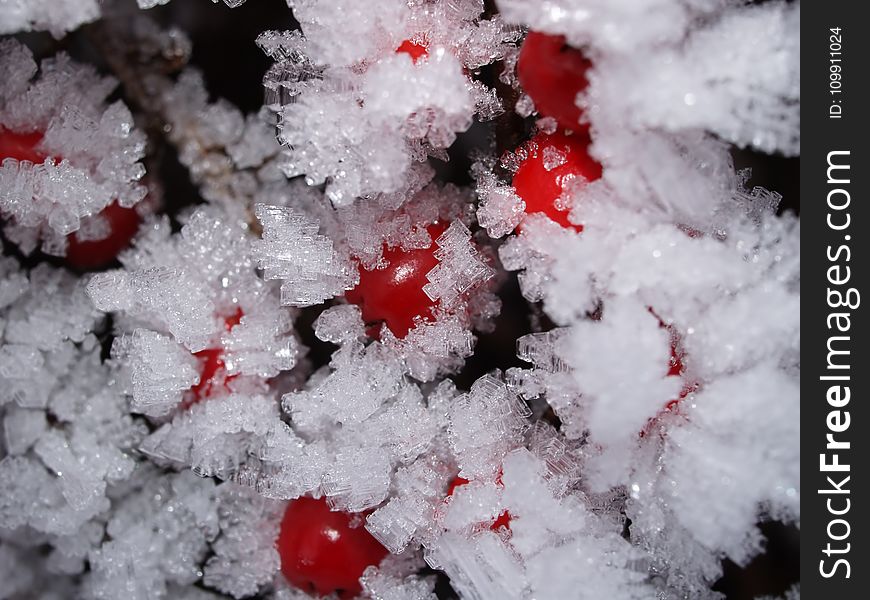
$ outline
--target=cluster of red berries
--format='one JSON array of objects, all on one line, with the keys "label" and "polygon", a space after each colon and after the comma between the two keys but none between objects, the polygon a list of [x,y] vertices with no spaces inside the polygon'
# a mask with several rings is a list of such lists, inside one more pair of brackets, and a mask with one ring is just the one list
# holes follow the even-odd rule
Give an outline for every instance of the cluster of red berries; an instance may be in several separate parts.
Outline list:
[{"label": "cluster of red berries", "polygon": [[[555,203],[570,183],[579,178],[591,181],[601,176],[601,166],[588,155],[588,132],[579,125],[580,112],[573,100],[585,85],[585,72],[590,63],[576,50],[563,51],[564,44],[542,34],[530,33],[523,47],[518,67],[521,82],[542,113],[556,117],[564,130],[548,135],[539,135],[529,142],[527,157],[515,174],[513,185],[526,204],[526,213],[543,213],[562,226],[583,230],[567,221],[567,211],[558,209]],[[354,518],[348,514],[331,511],[324,500],[301,498],[289,503],[283,519],[278,544],[284,576],[296,587],[321,595],[336,593],[343,598],[352,597],[360,591],[359,577],[367,566],[378,564],[387,552],[362,526],[352,527]],[[345,295],[348,302],[359,305],[370,336],[377,339],[384,325],[398,338],[404,338],[419,319],[430,320],[437,305],[423,291],[427,275],[437,264],[434,241],[446,228],[446,224],[438,222],[426,229],[433,241],[429,248],[412,250],[385,247],[383,253],[387,268],[368,270],[360,268],[360,283]],[[429,56],[426,45],[405,40],[395,51],[409,55],[415,63]],[[511,515],[503,511],[490,526],[493,530],[510,526]],[[545,163],[544,155],[553,150],[559,152],[565,159],[554,168]],[[451,496],[457,488],[470,482],[457,476],[450,483],[446,496]]]},{"label": "cluster of red berries", "polygon": [[[567,218],[567,209],[559,206],[558,200],[570,186],[582,181],[593,181],[601,177],[602,167],[589,154],[588,128],[580,124],[581,112],[575,102],[576,97],[587,85],[586,72],[591,65],[581,52],[566,45],[562,37],[530,32],[522,47],[517,67],[520,82],[533,99],[541,113],[556,119],[562,128],[553,134],[538,134],[526,144],[524,151],[526,156],[514,174],[513,187],[525,203],[527,214],[542,213],[563,227],[581,231],[583,226],[570,223]],[[368,270],[360,268],[360,283],[344,296],[349,302],[359,305],[370,336],[376,339],[380,337],[381,326],[386,325],[398,339],[405,337],[419,319],[430,320],[437,304],[421,290],[427,282],[426,274],[438,264],[434,256],[436,247],[434,243],[429,248],[406,251],[385,247],[383,256],[388,265],[385,269]],[[415,63],[429,56],[426,44],[405,40],[395,51],[409,55]],[[446,225],[435,223],[428,230],[433,240],[446,229]],[[561,157],[558,164],[549,164],[553,153]]]},{"label": "cluster of red berries", "polygon": [[[603,168],[589,155],[589,126],[581,124],[582,112],[575,99],[588,85],[586,74],[591,64],[581,51],[566,44],[564,38],[531,31],[524,41],[517,65],[518,78],[540,113],[555,120],[560,128],[553,133],[538,133],[522,148],[525,156],[514,175],[512,186],[525,203],[526,214],[541,213],[562,227],[581,233],[583,226],[568,221],[568,210],[557,201],[575,183],[600,179]],[[296,587],[318,595],[336,594],[342,598],[352,598],[361,591],[359,579],[367,566],[379,564],[388,551],[363,528],[361,516],[330,510],[324,499],[300,498],[289,503],[282,521],[277,545],[285,578]],[[427,228],[433,242],[428,248],[407,251],[385,247],[383,255],[388,267],[375,270],[360,269],[360,283],[345,295],[349,302],[359,305],[370,336],[379,339],[382,326],[387,326],[396,337],[403,339],[419,320],[430,320],[437,305],[423,291],[427,275],[437,264],[434,240],[446,230],[446,224],[438,221]],[[137,233],[140,219],[136,211],[113,203],[101,212],[112,232],[104,240],[80,241],[75,233],[69,235],[66,263],[77,269],[96,269],[111,263]],[[215,390],[224,389],[234,377],[226,374],[223,348],[208,348],[195,354],[200,361],[200,382],[190,390],[184,404],[185,408],[212,395]],[[38,132],[22,134],[0,129],[0,161],[7,158],[38,163],[49,157],[38,149],[43,135]],[[416,64],[430,54],[426,44],[404,40],[395,52],[409,55]],[[669,375],[682,376],[683,366],[674,340]],[[491,525],[491,529],[510,528],[510,515],[504,511]],[[227,331],[238,325],[243,315],[241,309],[224,319]],[[450,484],[447,495],[469,482],[457,476]],[[680,399],[674,399],[664,408],[669,411]],[[556,165],[551,162],[553,154],[559,157]],[[685,388],[680,398],[690,391]]]}]

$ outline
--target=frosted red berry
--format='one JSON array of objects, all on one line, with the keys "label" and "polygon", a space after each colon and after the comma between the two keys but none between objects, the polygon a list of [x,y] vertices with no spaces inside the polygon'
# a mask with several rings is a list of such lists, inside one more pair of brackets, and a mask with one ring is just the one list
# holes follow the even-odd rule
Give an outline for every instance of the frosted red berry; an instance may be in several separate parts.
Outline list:
[{"label": "frosted red berry", "polygon": [[532,99],[539,114],[554,118],[562,128],[577,131],[587,130],[589,126],[580,124],[582,111],[576,104],[576,97],[588,87],[587,72],[592,65],[581,51],[566,44],[564,36],[551,35],[533,31],[527,35],[521,48],[517,64],[517,75],[524,90]]},{"label": "frosted red berry", "polygon": [[404,40],[396,49],[396,53],[404,53],[410,56],[413,62],[417,63],[419,60],[428,58],[428,46],[408,40]]},{"label": "frosted red berry", "polygon": [[[105,267],[113,262],[121,251],[130,245],[139,228],[140,218],[135,209],[122,207],[114,201],[99,213],[107,221],[110,232],[107,237],[97,240],[80,240],[78,231],[67,235],[67,250],[65,260],[70,267],[79,270],[93,270]],[[36,164],[42,163],[48,156],[37,148],[44,135],[40,132],[18,133],[0,128],[0,162],[8,157],[21,161],[29,161]]]},{"label": "frosted red berry", "polygon": [[564,192],[579,181],[590,182],[600,178],[602,173],[602,166],[590,156],[588,150],[590,140],[586,136],[561,132],[550,134],[538,134],[526,143],[524,150],[526,156],[521,162],[513,178],[513,187],[517,194],[525,203],[526,214],[542,213],[563,227],[573,229],[578,232],[582,231],[583,226],[572,224],[568,219],[568,210],[559,209],[556,202]]},{"label": "frosted red berry", "polygon": [[353,598],[361,592],[360,578],[367,566],[378,565],[388,552],[362,525],[362,518],[358,526],[351,526],[355,515],[331,510],[325,500],[303,497],[290,502],[284,514],[277,543],[282,573],[291,584],[308,593],[323,596],[334,593],[344,599]]},{"label": "frosted red berry", "polygon": [[[182,406],[186,408],[219,392],[229,391],[229,383],[238,375],[228,375],[224,363],[224,349],[219,347],[205,349],[194,354],[199,362],[199,382],[191,388]],[[230,331],[239,324],[243,315],[243,311],[239,307],[234,313],[224,319],[226,331]]]},{"label": "frosted red berry", "polygon": [[74,232],[67,237],[66,263],[75,269],[84,270],[94,270],[102,268],[113,262],[121,251],[127,248],[138,231],[141,218],[135,209],[120,206],[116,201],[101,210],[100,215],[107,220],[111,233],[105,238],[97,240],[79,240],[79,232]]},{"label": "frosted red berry", "polygon": [[384,248],[383,257],[387,264],[386,268],[369,270],[360,267],[360,283],[344,295],[350,303],[360,306],[363,319],[369,327],[369,333],[375,337],[379,336],[380,327],[385,324],[397,338],[404,338],[415,325],[415,318],[430,319],[437,302],[429,298],[422,289],[429,282],[426,276],[438,263],[435,253],[437,246],[434,241],[447,229],[444,223],[436,223],[426,228],[433,241],[428,248],[405,251],[400,248]]}]

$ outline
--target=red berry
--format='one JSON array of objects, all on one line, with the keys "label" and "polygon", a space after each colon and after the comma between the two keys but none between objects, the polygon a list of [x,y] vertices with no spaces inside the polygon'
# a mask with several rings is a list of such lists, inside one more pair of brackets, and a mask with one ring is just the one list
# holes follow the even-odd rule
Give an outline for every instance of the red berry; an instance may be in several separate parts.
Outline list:
[{"label": "red berry", "polygon": [[[185,409],[205,398],[209,397],[222,387],[229,392],[228,384],[238,375],[227,375],[223,358],[224,351],[222,347],[204,349],[194,354],[200,362],[200,376],[199,383],[192,387],[181,407]],[[227,331],[239,324],[244,313],[239,307],[233,314],[225,318],[225,327]]]},{"label": "red berry", "polygon": [[113,202],[98,213],[108,221],[110,232],[104,239],[79,241],[78,232],[74,232],[67,237],[67,243],[66,261],[71,267],[81,270],[92,270],[102,268],[114,261],[120,252],[128,247],[138,231],[140,222],[140,216],[134,208],[121,207],[117,202]]},{"label": "red berry", "polygon": [[433,241],[428,248],[405,251],[400,248],[384,248],[383,256],[388,265],[383,269],[366,270],[360,267],[360,283],[344,295],[347,301],[361,307],[363,320],[370,325],[370,333],[377,339],[382,324],[386,324],[397,338],[404,338],[414,326],[414,317],[432,318],[432,311],[437,302],[430,299],[422,289],[428,282],[426,275],[439,263],[434,254],[438,246],[434,242],[446,229],[446,224],[436,223],[426,228]]},{"label": "red berry", "polygon": [[397,53],[404,53],[409,55],[414,63],[416,63],[421,59],[428,58],[428,47],[425,45],[410,41],[411,40],[404,40],[395,51]]},{"label": "red berry", "polygon": [[571,135],[561,132],[550,134],[538,134],[525,145],[527,156],[520,164],[513,178],[513,188],[526,204],[525,210],[527,214],[542,213],[561,226],[579,232],[583,229],[582,225],[574,225],[567,219],[568,211],[557,208],[556,201],[578,178],[590,182],[600,178],[602,173],[602,167],[588,153],[589,138],[581,135]]},{"label": "red berry", "polygon": [[290,502],[284,514],[277,543],[280,556],[282,573],[291,584],[304,591],[322,596],[335,593],[341,598],[352,598],[361,592],[360,577],[368,566],[377,565],[389,552],[361,525],[357,527],[351,527],[352,515],[344,512],[331,511],[325,500],[303,497]]},{"label": "red berry", "polygon": [[517,72],[520,83],[525,91],[533,100],[536,108],[541,115],[554,118],[562,128],[577,131],[587,130],[588,126],[579,123],[582,111],[576,104],[577,95],[589,86],[586,74],[592,64],[581,51],[566,44],[564,36],[550,35],[533,31],[527,35],[521,49],[517,64]]},{"label": "red berry", "polygon": [[[81,270],[91,270],[105,267],[115,259],[120,251],[127,247],[138,230],[140,219],[138,213],[132,208],[121,207],[116,201],[103,209],[100,213],[108,222],[110,233],[105,239],[79,241],[77,231],[67,236],[67,246],[66,261],[69,266]],[[35,163],[41,163],[47,158],[46,154],[35,149],[44,136],[41,132],[36,132],[21,134],[0,128],[0,162],[8,157],[21,161],[25,160]]]},{"label": "red berry", "polygon": [[47,156],[43,153],[34,149],[42,139],[43,135],[41,132],[24,133],[24,134],[13,132],[0,127],[0,163],[7,158],[12,158],[21,161],[29,161],[35,163],[42,163]]},{"label": "red berry", "polygon": [[[495,531],[502,527],[510,529],[511,517],[509,511],[504,511],[494,520],[490,527],[491,531]],[[449,483],[447,497],[452,496],[456,488],[463,486],[469,483],[469,480],[457,476]],[[499,486],[503,485],[501,481],[501,475],[500,473],[496,481]]]}]

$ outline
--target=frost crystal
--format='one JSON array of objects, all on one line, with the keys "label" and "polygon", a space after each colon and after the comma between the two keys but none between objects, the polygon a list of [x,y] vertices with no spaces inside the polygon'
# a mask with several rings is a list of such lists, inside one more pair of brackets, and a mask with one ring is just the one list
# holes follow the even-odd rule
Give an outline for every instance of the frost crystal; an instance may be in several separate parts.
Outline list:
[{"label": "frost crystal", "polygon": [[330,240],[318,233],[319,224],[303,214],[288,208],[258,204],[255,208],[256,215],[263,227],[262,240],[254,244],[253,251],[267,280],[282,279],[281,303],[292,306],[307,306],[320,303],[354,286],[357,282],[348,266],[337,254]]},{"label": "frost crystal", "polygon": [[0,5],[0,34],[15,33],[21,31],[50,31],[55,38],[61,38],[66,32],[71,31],[86,23],[96,20],[100,15],[100,6],[98,0],[1,0]]},{"label": "frost crystal", "polygon": [[131,370],[129,377],[132,385],[133,409],[140,413],[157,415],[165,414],[181,400],[183,392],[192,386],[198,379],[195,360],[184,348],[169,337],[156,332],[138,328],[130,335],[116,338],[112,348],[112,356]]},{"label": "frost crystal", "polygon": [[15,135],[37,135],[33,152],[43,160],[34,162],[5,157],[0,166],[0,212],[9,222],[5,225],[7,233],[26,253],[32,252],[41,239],[43,250],[50,254],[65,255],[66,236],[80,228],[84,219],[96,214],[114,201],[124,207],[132,207],[144,197],[146,189],[136,183],[144,173],[144,167],[138,161],[144,153],[145,141],[143,134],[133,129],[132,115],[120,101],[107,105],[105,101],[117,83],[110,78],[98,76],[92,67],[75,64],[64,54],[43,61],[37,74],[37,67],[29,50],[11,39],[0,42],[0,72],[17,83],[0,90],[0,132],[8,131]]},{"label": "frost crystal", "polygon": [[428,297],[439,302],[442,307],[449,307],[463,294],[473,287],[491,278],[494,274],[493,270],[483,262],[470,240],[471,235],[467,228],[459,221],[454,221],[435,242],[439,247],[434,254],[440,263],[425,276],[430,282],[422,287]]},{"label": "frost crystal", "polygon": [[476,381],[469,392],[456,399],[449,411],[449,438],[451,448],[458,461],[461,475],[467,479],[473,479],[479,476],[492,475],[496,472],[503,456],[510,450],[519,445],[519,436],[525,425],[525,418],[530,414],[525,404],[513,395],[499,379],[488,375]]},{"label": "frost crystal", "polygon": [[[306,0],[294,1],[292,5],[303,34],[270,32],[258,42],[278,62],[266,77],[266,86],[276,97],[281,141],[290,149],[284,169],[288,176],[305,175],[308,184],[326,184],[326,197],[336,206],[348,205],[358,198],[397,191],[414,163],[450,145],[457,134],[469,128],[475,113],[490,119],[502,109],[485,85],[470,80],[462,69],[475,69],[503,56],[518,34],[499,19],[477,20],[484,6],[476,0],[434,4],[430,7],[389,0],[367,7],[345,0],[327,6]],[[426,59],[417,61],[396,49],[406,40],[417,39],[426,49]],[[358,40],[353,44],[341,43],[348,39]]]}]

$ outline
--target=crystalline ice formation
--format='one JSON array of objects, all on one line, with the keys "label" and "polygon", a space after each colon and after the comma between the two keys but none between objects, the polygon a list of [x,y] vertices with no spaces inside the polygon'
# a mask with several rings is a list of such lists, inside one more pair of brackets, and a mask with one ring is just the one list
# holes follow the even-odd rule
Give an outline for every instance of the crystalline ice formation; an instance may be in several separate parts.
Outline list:
[{"label": "crystalline ice formation", "polygon": [[[705,129],[739,146],[752,146],[766,152],[778,150],[791,156],[800,152],[799,123],[800,74],[799,65],[800,49],[796,24],[800,18],[800,4],[769,4],[726,13],[708,27],[694,31],[688,41],[667,51],[648,54],[646,60],[618,58],[603,61],[597,66],[599,75],[592,77],[589,102],[607,107],[607,118],[619,116],[622,126],[637,130],[659,128],[670,131]],[[634,84],[627,88],[623,82],[630,78]],[[697,59],[702,56],[711,58],[702,62]],[[720,59],[727,50],[728,60]],[[766,60],[759,62],[757,56],[764,56]]]},{"label": "crystalline ice formation", "polygon": [[280,502],[263,498],[248,488],[231,484],[223,484],[218,489],[218,516],[221,529],[221,534],[212,547],[215,553],[205,564],[203,579],[204,584],[236,598],[248,597],[258,592],[262,587],[271,582],[281,563],[274,542],[276,538],[283,506]]},{"label": "crystalline ice formation", "polygon": [[[101,319],[84,294],[83,283],[68,273],[41,264],[26,275],[11,268],[12,259],[3,259],[4,289],[0,320],[0,380],[4,390],[0,398],[3,446],[0,450],[0,476],[4,491],[0,498],[0,550],[5,568],[19,559],[40,565],[30,571],[31,580],[17,576],[4,580],[5,589],[25,586],[28,592],[43,588],[46,594],[54,584],[38,582],[37,576],[43,567],[61,577],[81,575],[87,565],[88,553],[102,538],[106,512],[110,509],[114,490],[132,475],[136,463],[132,452],[144,435],[142,424],[131,417],[124,397],[111,382],[109,369],[100,362],[98,342],[91,332]],[[34,544],[49,544],[52,552],[35,563],[30,553]]]},{"label": "crystalline ice formation", "polygon": [[[497,99],[483,85],[471,81],[462,69],[475,69],[503,56],[518,34],[499,19],[477,20],[484,6],[475,0],[419,6],[391,0],[366,7],[344,0],[328,6],[306,0],[291,3],[303,34],[268,32],[257,41],[278,62],[266,76],[266,88],[272,90],[280,120],[280,140],[290,148],[284,170],[288,176],[305,175],[309,184],[326,184],[326,196],[336,206],[348,205],[358,198],[399,190],[412,164],[450,145],[457,134],[469,128],[476,113],[491,118],[500,110]],[[406,40],[425,49],[425,58],[417,60],[396,49]],[[354,44],[339,43],[348,37],[358,41]]]},{"label": "crystalline ice formation", "polygon": [[147,414],[159,414],[167,412],[181,401],[183,393],[194,385],[199,379],[196,360],[185,348],[170,337],[148,329],[135,329],[133,333],[116,339],[112,348],[112,356],[122,363],[129,372],[134,410]]},{"label": "crystalline ice formation", "polygon": [[77,28],[81,25],[96,20],[100,15],[100,3],[96,0],[1,0],[0,5],[0,34],[16,33],[20,31],[50,31],[55,38],[61,38],[64,34]]},{"label": "crystalline ice formation", "polygon": [[211,103],[201,73],[191,68],[183,71],[176,82],[166,79],[159,82],[161,92],[157,100],[169,131],[169,138],[178,148],[180,161],[188,168],[193,181],[199,185],[203,197],[210,202],[218,204],[226,211],[238,217],[246,217],[245,209],[250,207],[256,194],[270,182],[283,179],[279,166],[279,145],[275,138],[274,126],[269,124],[266,110],[245,116],[228,101],[221,99]]},{"label": "crystalline ice formation", "polygon": [[217,489],[212,481],[198,478],[190,472],[165,476],[153,469],[143,468],[117,503],[112,517],[106,525],[107,540],[91,551],[89,558],[91,569],[83,585],[85,595],[92,598],[113,598],[120,594],[139,599],[168,597],[167,585],[190,585],[200,579],[199,566],[209,548],[208,542],[216,538],[220,531],[215,499]]},{"label": "crystalline ice formation", "polygon": [[460,469],[460,476],[470,480],[483,476],[494,475],[507,451],[518,446],[520,442],[520,433],[525,425],[525,417],[530,414],[524,403],[514,396],[504,383],[492,376],[486,376],[475,382],[470,391],[454,400],[448,412],[450,446]]},{"label": "crystalline ice formation", "polygon": [[[135,465],[128,452],[141,436],[141,430],[126,413],[127,407],[118,391],[109,386],[107,374],[99,364],[97,354],[92,350],[69,366],[67,372],[56,378],[57,384],[50,392],[46,408],[7,409],[4,425],[6,446],[11,455],[0,464],[3,479],[20,477],[25,486],[8,484],[1,511],[3,526],[12,528],[26,524],[40,531],[54,535],[70,535],[109,507],[105,486],[127,478]],[[37,505],[32,502],[33,497],[43,498],[43,502]],[[49,429],[46,420],[50,418],[57,424]]]},{"label": "crystalline ice formation", "polygon": [[281,298],[282,304],[293,306],[307,306],[320,303],[342,293],[356,284],[358,276],[335,251],[332,241],[318,233],[319,223],[300,212],[283,207],[258,204],[255,208],[255,213],[263,228],[262,240],[253,243],[253,252],[267,280],[282,279]]},{"label": "crystalline ice formation", "polygon": [[361,580],[366,597],[375,598],[382,600],[434,600],[438,597],[434,594],[434,582],[431,578],[425,579],[414,574],[403,576],[385,572],[383,566],[379,568],[369,567]]},{"label": "crystalline ice formation", "polygon": [[[780,454],[797,426],[797,398],[794,376],[798,352],[798,262],[784,258],[798,256],[799,231],[796,219],[753,207],[752,215],[741,217],[743,197],[736,193],[726,220],[718,210],[715,235],[689,233],[677,226],[651,223],[630,210],[604,205],[588,195],[580,199],[585,229],[581,235],[560,235],[550,223],[533,222],[501,249],[505,266],[538,269],[521,280],[527,294],[542,298],[549,316],[568,326],[547,336],[520,340],[520,356],[534,365],[533,370],[511,370],[509,381],[526,397],[545,397],[562,420],[564,433],[591,441],[582,470],[586,485],[599,490],[622,485],[633,491],[627,510],[632,519],[632,539],[651,553],[667,585],[696,593],[720,574],[716,556],[724,554],[741,563],[758,551],[759,537],[754,525],[761,511],[770,511],[787,522],[799,516],[799,473],[790,469],[799,462],[793,453]],[[769,473],[762,480],[775,483],[770,489],[729,483],[701,500],[691,495],[702,472],[720,471],[717,481],[736,482],[747,458],[725,450],[734,444],[766,459],[757,467]],[[763,439],[720,442],[723,432],[748,431],[735,421],[770,410],[782,431]],[[662,322],[678,335],[683,370],[677,378],[668,373],[669,338]],[[735,379],[744,382],[740,406],[719,393]],[[774,400],[767,387],[747,383],[757,377],[764,379],[783,394]],[[714,527],[706,516],[720,510],[729,514]],[[703,508],[696,521],[684,501]],[[680,550],[681,546],[692,549],[694,560]],[[683,398],[687,386],[696,390]]]},{"label": "crystalline ice formation", "polygon": [[69,274],[42,264],[26,275],[15,268],[13,259],[4,258],[2,263],[4,271],[5,307],[0,304],[0,360],[1,404],[12,401],[23,407],[44,408],[59,378],[65,375],[76,357],[76,343],[92,348],[95,341],[90,333],[101,317],[93,308],[84,293],[84,285]]},{"label": "crystalline ice formation", "polygon": [[422,289],[433,300],[437,300],[442,307],[448,307],[458,300],[460,296],[475,286],[491,278],[494,274],[493,270],[480,259],[478,253],[470,241],[471,234],[460,221],[453,221],[447,229],[435,242],[439,247],[434,254],[439,261],[437,266],[427,274],[428,283]]},{"label": "crystalline ice formation", "polygon": [[[125,366],[135,409],[154,417],[164,414],[176,406],[194,385],[200,386],[192,393],[226,393],[230,388],[242,389],[294,367],[298,345],[291,333],[291,316],[278,306],[274,289],[256,276],[245,229],[217,208],[204,208],[193,213],[179,234],[171,235],[168,220],[154,220],[136,239],[134,247],[122,254],[121,260],[127,269],[103,273],[92,277],[87,290],[97,307],[106,311],[124,311],[126,328],[131,334],[116,339],[112,349],[113,357]],[[219,362],[211,369],[223,374],[225,385],[214,385],[205,381],[210,360]]]},{"label": "crystalline ice formation", "polygon": [[143,449],[156,459],[191,466],[200,476],[217,476],[227,480],[236,477],[247,456],[259,456],[265,458],[272,447],[291,448],[298,443],[294,436],[280,419],[277,400],[269,397],[232,394],[203,402],[178,415],[171,424],[165,425],[143,443]]},{"label": "crystalline ice formation", "polygon": [[384,345],[394,350],[402,359],[409,375],[421,381],[431,381],[441,374],[452,372],[461,368],[465,359],[472,355],[475,338],[468,327],[467,320],[457,315],[440,316],[433,322],[420,322],[401,340],[395,338],[388,329],[381,334],[381,340]]},{"label": "crystalline ice formation", "polygon": [[443,495],[449,479],[449,469],[447,463],[441,464],[431,460],[419,460],[398,470],[395,477],[396,492],[391,499],[368,516],[366,520],[366,528],[387,548],[394,553],[403,552],[413,540],[417,541],[428,540],[436,533],[435,522],[436,512],[443,501]]},{"label": "crystalline ice formation", "polygon": [[480,224],[492,238],[500,238],[512,232],[525,215],[525,202],[517,195],[515,190],[510,186],[500,184],[497,178],[483,165],[479,165],[477,173],[477,191],[480,203],[477,212],[477,218]]},{"label": "crystalline ice formation", "polygon": [[114,201],[124,207],[132,207],[145,196],[145,188],[136,183],[145,172],[139,160],[144,152],[145,136],[133,128],[132,114],[120,101],[107,105],[105,101],[116,85],[112,78],[99,76],[92,67],[75,64],[64,54],[43,60],[37,76],[37,66],[29,50],[11,38],[0,43],[0,78],[13,83],[0,89],[0,135],[37,135],[34,152],[45,160],[34,161],[0,157],[0,213],[7,221],[4,232],[29,254],[41,240],[43,249],[50,254],[65,254],[67,235],[79,229],[83,218],[96,214]]}]

